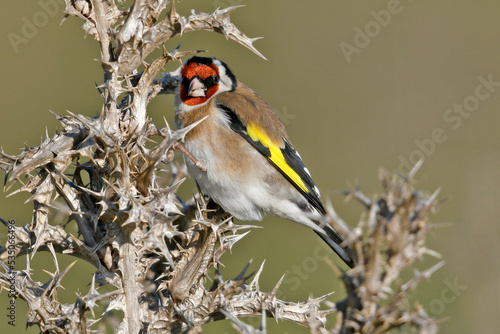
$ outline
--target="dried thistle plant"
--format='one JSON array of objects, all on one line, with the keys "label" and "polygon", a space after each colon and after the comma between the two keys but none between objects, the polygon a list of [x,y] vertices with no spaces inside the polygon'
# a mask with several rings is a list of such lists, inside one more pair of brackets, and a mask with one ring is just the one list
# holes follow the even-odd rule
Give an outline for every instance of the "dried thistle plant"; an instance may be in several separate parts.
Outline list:
[{"label": "dried thistle plant", "polygon": [[[408,282],[400,282],[401,270],[410,269],[426,254],[440,256],[425,247],[425,237],[430,227],[426,216],[438,203],[435,195],[427,196],[413,189],[413,172],[406,178],[381,173],[380,178],[384,190],[381,196],[370,199],[357,189],[346,194],[361,201],[367,208],[367,215],[353,231],[339,218],[330,205],[331,224],[346,235],[358,254],[359,264],[348,273],[333,267],[345,284],[348,298],[334,303],[325,300],[329,295],[296,303],[280,300],[275,296],[281,281],[269,292],[260,291],[259,282],[263,264],[255,275],[247,274],[248,264],[235,279],[224,280],[218,269],[221,256],[245,235],[251,225],[237,225],[225,214],[209,209],[203,198],[197,196],[183,203],[175,193],[184,178],[182,170],[170,162],[170,152],[191,128],[174,131],[167,126],[158,130],[146,117],[147,104],[159,93],[172,93],[179,81],[175,73],[169,73],[159,80],[155,79],[165,64],[198,51],[163,51],[163,55],[147,64],[144,59],[155,49],[174,36],[193,31],[206,30],[221,33],[263,57],[253,46],[254,39],[249,38],[230,22],[230,14],[236,7],[182,16],[175,9],[174,2],[138,0],[128,9],[120,9],[113,0],[66,0],[66,14],[84,19],[84,30],[100,43],[104,82],[99,88],[103,103],[102,113],[96,119],[70,113],[66,116],[56,115],[63,130],[51,137],[47,136],[38,147],[25,149],[20,155],[10,155],[2,151],[0,164],[10,185],[21,183],[17,192],[30,192],[33,205],[33,220],[24,226],[9,226],[15,247],[0,247],[0,257],[4,270],[0,275],[0,283],[8,285],[13,281],[17,295],[29,305],[28,324],[37,324],[42,332],[67,333],[88,333],[104,321],[111,310],[123,311],[123,317],[113,325],[116,333],[201,333],[200,325],[228,318],[238,331],[244,333],[266,333],[266,316],[291,321],[309,328],[315,333],[379,333],[403,326],[411,326],[423,333],[437,333],[437,322],[428,317],[419,305],[407,307],[407,294],[424,278],[428,278],[442,263],[436,265],[423,272],[416,271]],[[89,293],[78,296],[72,305],[59,302],[57,292],[65,275],[71,267],[56,271],[47,283],[33,281],[29,266],[23,271],[12,271],[7,265],[9,257],[34,256],[37,251],[50,251],[58,269],[58,254],[67,254],[92,264],[95,269]],[[240,317],[262,317],[259,330],[241,321]],[[210,268],[215,268],[212,286],[207,288],[204,284]],[[65,227],[74,220],[80,236],[70,234]],[[66,215],[67,221],[64,225],[53,223],[55,214]],[[108,306],[104,314],[95,316],[94,309],[100,303]],[[158,175],[162,166],[172,171],[160,183]],[[337,321],[330,320],[332,329],[327,330],[327,314],[337,313]],[[159,144],[150,149],[145,145],[154,138],[162,138]],[[100,294],[98,286],[113,286],[113,291]],[[56,206],[56,197],[63,200],[65,207]]]}]

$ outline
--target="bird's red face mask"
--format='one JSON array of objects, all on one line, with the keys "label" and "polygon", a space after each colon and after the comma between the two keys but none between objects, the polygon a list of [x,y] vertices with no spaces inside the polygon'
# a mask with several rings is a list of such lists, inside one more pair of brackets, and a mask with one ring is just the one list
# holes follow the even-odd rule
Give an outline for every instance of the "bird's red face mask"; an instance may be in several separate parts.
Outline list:
[{"label": "bird's red face mask", "polygon": [[182,81],[180,89],[180,96],[183,102],[187,105],[192,106],[201,104],[205,102],[216,93],[219,88],[219,73],[217,67],[213,64],[207,65],[194,62],[187,64],[183,67],[181,72],[182,76]]}]

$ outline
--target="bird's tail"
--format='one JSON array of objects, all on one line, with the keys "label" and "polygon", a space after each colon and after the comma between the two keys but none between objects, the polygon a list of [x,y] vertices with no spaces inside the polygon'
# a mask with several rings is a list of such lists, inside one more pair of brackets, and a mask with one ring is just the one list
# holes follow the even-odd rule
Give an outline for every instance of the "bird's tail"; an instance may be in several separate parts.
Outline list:
[{"label": "bird's tail", "polygon": [[330,225],[326,224],[317,224],[323,228],[321,232],[314,230],[351,269],[355,266],[357,262],[357,257],[355,252],[350,246],[346,245],[341,246],[344,240]]}]

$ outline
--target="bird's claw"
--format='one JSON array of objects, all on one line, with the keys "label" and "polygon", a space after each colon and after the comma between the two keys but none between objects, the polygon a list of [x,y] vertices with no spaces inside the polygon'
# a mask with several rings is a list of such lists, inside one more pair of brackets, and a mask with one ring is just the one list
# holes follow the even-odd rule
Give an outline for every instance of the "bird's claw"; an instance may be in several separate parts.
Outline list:
[{"label": "bird's claw", "polygon": [[195,163],[195,164],[201,171],[206,172],[207,170],[207,161],[205,160],[197,160]]},{"label": "bird's claw", "polygon": [[170,147],[167,151],[166,155],[165,158],[166,156],[166,161],[167,163],[171,163],[174,160],[175,156],[175,149],[171,148]]}]

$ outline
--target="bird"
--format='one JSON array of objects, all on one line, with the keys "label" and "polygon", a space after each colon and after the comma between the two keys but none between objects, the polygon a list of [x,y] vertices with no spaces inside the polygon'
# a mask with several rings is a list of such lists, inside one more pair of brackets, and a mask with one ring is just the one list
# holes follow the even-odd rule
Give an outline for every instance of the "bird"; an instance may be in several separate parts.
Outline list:
[{"label": "bird", "polygon": [[209,197],[225,211],[237,219],[245,221],[260,221],[266,213],[285,218],[303,225],[315,231],[350,268],[354,267],[357,260],[356,254],[350,246],[344,244],[344,240],[326,221],[326,211],[320,199],[320,193],[297,151],[293,147],[283,124],[269,105],[254,91],[239,81],[225,62],[213,57],[193,56],[181,65],[179,84],[175,92],[175,125],[178,130],[200,122],[185,135],[183,155],[188,172],[195,181],[202,194]]}]

